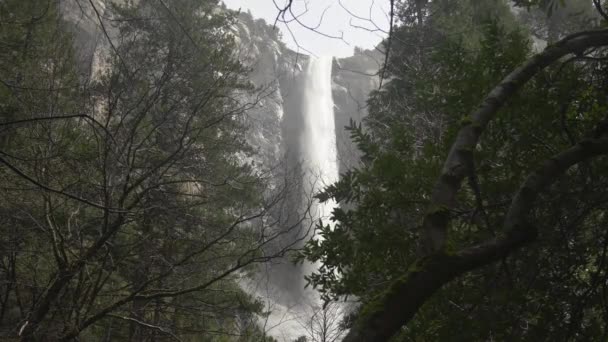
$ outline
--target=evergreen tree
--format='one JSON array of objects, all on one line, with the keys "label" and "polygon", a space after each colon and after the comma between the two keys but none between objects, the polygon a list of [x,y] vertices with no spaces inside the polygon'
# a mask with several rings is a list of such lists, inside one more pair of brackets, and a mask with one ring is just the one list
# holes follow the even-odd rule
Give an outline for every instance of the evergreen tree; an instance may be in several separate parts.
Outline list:
[{"label": "evergreen tree", "polygon": [[0,110],[2,114],[0,148],[1,233],[0,337],[32,341],[64,340],[191,341],[271,341],[257,325],[257,315],[263,315],[264,307],[239,287],[240,278],[253,271],[252,265],[282,255],[289,246],[266,254],[266,247],[285,232],[274,227],[282,222],[270,218],[271,210],[283,199],[285,189],[269,193],[265,179],[246,161],[252,150],[244,139],[247,128],[245,113],[256,103],[242,103],[253,89],[246,79],[248,70],[236,60],[235,45],[230,29],[234,19],[231,13],[220,9],[217,1],[127,1],[120,5],[110,3],[105,11],[92,1],[81,9],[99,27],[102,39],[92,78],[83,77],[75,63],[72,38],[57,1],[11,0],[0,3],[0,42],[4,47],[0,53]]}]

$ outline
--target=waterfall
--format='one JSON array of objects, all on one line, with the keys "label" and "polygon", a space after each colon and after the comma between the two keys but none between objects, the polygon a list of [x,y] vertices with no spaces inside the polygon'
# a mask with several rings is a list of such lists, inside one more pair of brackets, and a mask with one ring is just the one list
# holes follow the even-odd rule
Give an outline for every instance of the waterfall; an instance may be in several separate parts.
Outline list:
[{"label": "waterfall", "polygon": [[[333,57],[323,57],[316,59],[311,58],[304,73],[301,129],[300,134],[300,159],[303,170],[304,180],[304,194],[308,200],[328,185],[338,181],[338,163],[332,87],[332,73]],[[302,298],[296,311],[300,324],[305,323],[308,327],[302,335],[302,329],[295,329],[292,333],[292,341],[295,336],[310,334],[313,329],[313,340],[325,340],[325,333],[336,334],[337,325],[341,318],[341,306],[335,306],[333,311],[329,314],[334,315],[326,322],[310,321],[319,319],[319,311],[322,307],[322,303],[316,291],[309,289],[302,292]],[[312,202],[310,209],[310,220],[307,225],[315,225],[318,220],[322,219],[324,224],[328,223],[332,211],[336,204],[332,199],[323,203],[316,201]],[[319,265],[311,264],[305,262],[301,270],[302,287],[304,283],[304,276],[315,271]],[[321,324],[326,332],[316,331],[313,327]],[[314,240],[320,237],[311,236]],[[332,335],[335,339],[339,335]]]},{"label": "waterfall", "polygon": [[[297,99],[285,114],[286,120],[291,120],[288,125],[292,144],[298,160],[303,172],[304,205],[308,206],[311,196],[319,192],[326,186],[338,181],[338,167],[332,86],[332,56],[315,59],[311,57],[304,71],[297,80]],[[304,276],[313,272],[318,266],[306,262],[301,266],[293,265],[288,259],[272,266],[274,270],[264,274],[268,277],[261,287],[253,287],[243,284],[252,293],[264,300],[266,307],[271,313],[260,321],[261,328],[282,342],[292,342],[299,336],[308,335],[309,323],[313,310],[317,310],[322,304],[317,292],[310,288],[304,289],[305,283]],[[304,230],[313,225],[321,218],[326,223],[335,205],[334,201],[322,203],[314,201],[310,207],[309,220],[303,223]]]},{"label": "waterfall", "polygon": [[[302,229],[306,230],[322,218],[326,224],[336,203],[332,201],[321,203],[315,200],[310,204],[311,196],[319,192],[326,186],[338,181],[338,167],[332,84],[332,56],[315,59],[311,57],[303,71],[296,80],[296,87],[289,105],[285,107],[284,125],[288,128],[284,133],[288,136],[286,143],[292,153],[291,158],[302,170],[303,198],[295,199],[293,210],[303,210],[310,205],[307,219],[302,224]],[[316,270],[318,266],[307,262],[302,265],[295,265],[288,258],[281,260],[276,260],[271,264],[265,264],[259,276],[248,281],[244,279],[240,282],[241,287],[261,300],[270,314],[259,319],[261,329],[281,342],[293,342],[299,337],[310,333],[310,321],[322,305],[319,295],[315,290],[305,287],[306,283],[304,277]],[[340,318],[341,314],[336,311],[333,316]],[[298,232],[298,237],[302,236],[303,232]]]},{"label": "waterfall", "polygon": [[[338,168],[334,114],[334,104],[332,94],[331,76],[333,57],[323,57],[316,59],[311,59],[306,70],[306,78],[304,88],[303,115],[303,124],[301,138],[302,164],[305,172],[305,183],[307,194],[317,193],[326,186],[338,181]],[[315,203],[311,209],[311,217],[316,220],[320,218],[327,219],[336,205],[332,200],[324,203]]]}]

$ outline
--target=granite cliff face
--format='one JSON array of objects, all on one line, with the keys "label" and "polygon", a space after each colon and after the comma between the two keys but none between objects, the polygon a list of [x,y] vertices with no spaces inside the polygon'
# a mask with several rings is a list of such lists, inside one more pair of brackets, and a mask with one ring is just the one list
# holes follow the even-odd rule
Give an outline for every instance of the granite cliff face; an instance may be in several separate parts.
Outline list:
[{"label": "granite cliff face", "polygon": [[335,59],[332,72],[333,86],[334,114],[336,125],[336,136],[340,170],[342,172],[357,165],[359,153],[351,141],[349,132],[343,128],[349,124],[351,119],[359,123],[367,116],[367,100],[370,92],[379,88],[379,79],[378,72],[384,60],[383,54],[377,50],[363,50],[355,48],[354,55],[346,58]]},{"label": "granite cliff face", "polygon": [[289,138],[296,135],[284,124],[290,120],[301,116],[300,94],[302,90],[298,88],[304,66],[309,57],[291,51],[281,42],[277,32],[263,20],[256,20],[249,14],[239,14],[239,19],[234,28],[235,38],[239,47],[238,59],[251,68],[250,80],[259,90],[246,100],[256,104],[249,110],[248,119],[251,127],[249,141],[258,152],[257,161],[264,167],[274,167],[284,161],[285,155],[293,155],[292,149],[297,147],[297,143]]},{"label": "granite cliff face", "polygon": [[82,77],[86,79],[101,67],[101,62],[103,54],[109,49],[108,42],[104,34],[111,36],[117,33],[105,15],[108,6],[106,0],[94,0],[90,1],[76,0],[74,1],[60,1],[60,7],[64,18],[68,26],[73,35],[77,65]]},{"label": "granite cliff face", "polygon": [[[300,132],[303,122],[303,95],[304,71],[310,57],[294,53],[281,42],[277,32],[263,20],[256,20],[250,14],[242,13],[234,27],[234,35],[239,47],[238,58],[251,69],[249,80],[256,86],[257,91],[244,98],[244,102],[254,104],[248,112],[247,119],[250,129],[247,139],[256,152],[253,161],[261,172],[270,172],[274,179],[272,187],[290,186],[290,190],[275,216],[282,217],[282,227],[288,227],[298,224],[300,215],[305,209],[305,201],[299,160],[301,155]],[[262,268],[256,278],[245,284],[250,292],[267,302],[271,302],[275,312],[287,315],[286,308],[298,305],[308,296],[304,293],[304,281],[301,268],[284,258]],[[282,236],[271,249],[278,249],[306,236],[305,227],[298,227]],[[271,315],[270,319],[272,326],[277,324]],[[262,289],[257,286],[262,283],[268,284]],[[297,328],[289,326],[284,333]]]}]

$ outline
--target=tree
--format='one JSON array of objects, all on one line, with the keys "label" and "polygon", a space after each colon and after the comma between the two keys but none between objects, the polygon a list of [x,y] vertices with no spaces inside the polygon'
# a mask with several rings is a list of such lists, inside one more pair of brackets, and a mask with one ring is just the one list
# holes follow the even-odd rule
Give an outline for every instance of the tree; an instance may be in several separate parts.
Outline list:
[{"label": "tree", "polygon": [[312,306],[300,320],[300,324],[306,333],[306,335],[299,338],[298,340],[314,342],[336,342],[342,339],[346,332],[344,327],[341,323],[345,311],[344,306],[339,303],[329,303],[324,306]]},{"label": "tree", "polygon": [[[579,32],[566,37],[533,56],[526,35],[501,4],[440,1],[432,3],[423,21],[401,14],[402,26],[396,29],[387,71],[390,81],[371,98],[366,128],[354,124],[350,129],[363,155],[361,168],[347,172],[340,181],[318,196],[322,201],[331,198],[348,205],[334,211],[335,229],[325,224],[318,227],[322,240],[310,242],[302,255],[323,265],[309,280],[321,290],[327,300],[354,295],[363,302],[344,341],[423,340],[478,340],[601,339],[606,333],[602,290],[607,276],[605,260],[606,233],[601,230],[606,216],[605,161],[601,156],[607,153],[604,91],[606,84],[605,48],[608,44],[608,32],[604,29]],[[466,34],[454,34],[455,28],[464,26]]]},{"label": "tree", "polygon": [[94,18],[105,42],[95,77],[83,79],[74,62],[72,40],[56,1],[10,1],[0,3],[0,38],[4,47],[0,61],[2,132],[0,141],[1,241],[0,323],[3,337],[25,341],[86,339],[149,341],[174,339],[193,340],[233,337],[257,339],[261,334],[254,317],[263,311],[262,305],[238,286],[239,277],[253,271],[253,265],[280,256],[292,249],[307,233],[294,234],[300,222],[285,223],[276,212],[281,210],[282,201],[292,190],[293,184],[279,184],[271,191],[263,170],[245,162],[252,151],[243,137],[246,130],[245,114],[256,102],[245,103],[241,100],[255,91],[246,80],[248,70],[235,57],[235,42],[229,31],[233,14],[219,10],[217,1],[126,2],[122,5],[113,4],[104,12],[92,1],[81,3],[86,18]]}]

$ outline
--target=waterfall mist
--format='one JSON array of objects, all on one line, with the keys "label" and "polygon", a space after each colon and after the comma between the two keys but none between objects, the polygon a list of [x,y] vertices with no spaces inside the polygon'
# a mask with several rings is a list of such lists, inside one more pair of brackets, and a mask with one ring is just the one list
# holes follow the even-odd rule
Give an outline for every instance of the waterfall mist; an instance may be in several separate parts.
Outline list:
[{"label": "waterfall mist", "polygon": [[[289,158],[301,168],[302,179],[301,198],[298,205],[301,209],[310,206],[307,217],[302,224],[302,229],[306,230],[314,226],[320,218],[326,223],[336,203],[332,201],[321,203],[315,200],[311,203],[311,197],[328,185],[338,180],[338,167],[334,113],[334,105],[332,93],[332,57],[323,57],[318,59],[310,58],[303,72],[297,80],[295,90],[287,101],[284,122],[284,130]],[[293,265],[288,259],[270,266],[266,273],[266,280],[258,283],[258,287],[250,291],[263,298],[267,307],[271,314],[262,321],[263,327],[271,335],[282,341],[291,342],[300,336],[307,335],[305,323],[322,304],[317,292],[310,288],[305,288],[306,282],[304,278],[318,267],[305,261],[302,265]],[[310,238],[319,238],[312,235],[312,228]]]}]

